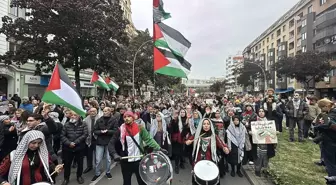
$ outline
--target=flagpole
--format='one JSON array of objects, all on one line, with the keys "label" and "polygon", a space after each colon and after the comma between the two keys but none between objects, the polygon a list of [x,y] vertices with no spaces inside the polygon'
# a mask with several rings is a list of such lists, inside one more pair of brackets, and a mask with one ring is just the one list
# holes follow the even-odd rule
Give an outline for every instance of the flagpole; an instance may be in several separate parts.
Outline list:
[{"label": "flagpole", "polygon": [[140,53],[141,48],[146,44],[152,41],[153,40],[148,40],[144,42],[139,46],[139,47],[134,56],[133,60],[133,64],[132,77],[132,84],[133,96],[135,96],[135,63],[136,57],[138,53],[139,51]]}]

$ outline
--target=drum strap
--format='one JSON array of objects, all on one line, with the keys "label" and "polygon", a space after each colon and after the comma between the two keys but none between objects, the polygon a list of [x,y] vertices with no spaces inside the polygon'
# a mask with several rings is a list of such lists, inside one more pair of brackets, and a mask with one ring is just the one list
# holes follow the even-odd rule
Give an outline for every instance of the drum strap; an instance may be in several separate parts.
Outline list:
[{"label": "drum strap", "polygon": [[131,138],[142,154],[145,154],[143,150],[138,143],[134,138],[131,133],[127,128],[125,128]]}]

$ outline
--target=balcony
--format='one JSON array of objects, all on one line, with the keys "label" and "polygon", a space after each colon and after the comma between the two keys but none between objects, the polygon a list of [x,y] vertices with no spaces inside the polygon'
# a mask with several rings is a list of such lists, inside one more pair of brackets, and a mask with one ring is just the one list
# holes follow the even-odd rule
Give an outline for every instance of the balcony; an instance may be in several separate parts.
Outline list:
[{"label": "balcony", "polygon": [[314,27],[316,27],[316,29],[321,29],[328,26],[336,23],[336,9],[334,9],[329,11],[328,11],[317,17],[316,18],[315,22],[314,23]]},{"label": "balcony", "polygon": [[290,34],[289,37],[288,41],[289,43],[293,42],[295,38],[294,39],[294,34]]},{"label": "balcony", "polygon": [[301,47],[301,41],[300,39],[297,43],[297,47]]},{"label": "balcony", "polygon": [[331,36],[336,35],[336,26],[332,26],[334,27],[329,27],[319,31],[314,37],[313,39],[313,43],[315,43],[317,41],[326,37],[330,37]]}]

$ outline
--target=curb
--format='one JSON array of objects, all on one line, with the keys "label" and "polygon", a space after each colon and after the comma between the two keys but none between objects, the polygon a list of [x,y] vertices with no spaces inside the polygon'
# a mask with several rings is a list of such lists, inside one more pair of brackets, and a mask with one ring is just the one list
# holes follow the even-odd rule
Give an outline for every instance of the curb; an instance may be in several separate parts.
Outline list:
[{"label": "curb", "polygon": [[253,181],[250,175],[246,174],[248,173],[246,172],[244,167],[241,169],[243,173],[251,185],[258,185],[254,182]]},{"label": "curb", "polygon": [[253,167],[247,166],[248,165],[244,166],[243,165],[242,169],[241,169],[247,179],[250,183],[252,185],[274,185],[274,183],[270,182],[269,179],[268,179],[261,177],[257,177],[254,173]]}]

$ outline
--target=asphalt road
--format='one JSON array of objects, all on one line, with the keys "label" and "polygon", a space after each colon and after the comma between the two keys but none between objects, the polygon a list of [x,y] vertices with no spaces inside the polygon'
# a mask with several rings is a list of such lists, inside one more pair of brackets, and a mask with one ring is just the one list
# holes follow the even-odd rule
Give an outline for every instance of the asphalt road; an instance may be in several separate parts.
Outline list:
[{"label": "asphalt road", "polygon": [[[85,181],[84,185],[123,185],[123,181],[121,173],[120,165],[119,165],[115,163],[110,167],[112,168],[111,173],[113,177],[111,180],[107,179],[104,172],[102,172],[102,175],[95,182],[91,182],[92,177],[93,179],[94,174],[93,170],[87,174],[83,174],[83,179],[84,177]],[[179,174],[174,174],[173,185],[191,185],[191,167],[190,165],[186,165],[186,169],[182,170],[181,169]],[[232,185],[230,184],[239,185],[251,185],[245,177],[241,178],[236,176],[237,177],[231,177],[229,173],[223,178],[221,180],[221,185]],[[76,180],[76,169],[72,169],[72,171],[69,185],[74,185],[78,184]],[[60,174],[57,178],[57,184],[59,185],[62,183],[63,179],[63,174]],[[132,180],[132,185],[137,185],[137,181],[136,180],[135,175],[133,175]]]}]

